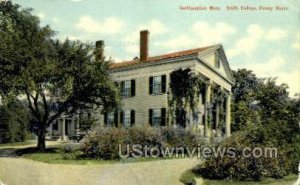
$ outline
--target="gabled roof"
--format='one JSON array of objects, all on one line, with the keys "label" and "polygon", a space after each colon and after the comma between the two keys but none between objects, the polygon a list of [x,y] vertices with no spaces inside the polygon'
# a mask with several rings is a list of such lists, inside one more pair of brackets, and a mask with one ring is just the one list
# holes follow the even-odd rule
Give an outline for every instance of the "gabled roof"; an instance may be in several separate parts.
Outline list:
[{"label": "gabled roof", "polygon": [[145,61],[141,61],[138,59],[130,61],[126,61],[119,63],[114,63],[110,64],[110,69],[122,68],[124,67],[131,66],[139,64],[144,63],[156,62],[161,60],[174,58],[181,57],[185,56],[198,54],[206,51],[216,46],[217,45],[212,45],[214,46],[210,46],[193,49],[176,52],[166,54],[157,56],[150,57],[146,60]]}]

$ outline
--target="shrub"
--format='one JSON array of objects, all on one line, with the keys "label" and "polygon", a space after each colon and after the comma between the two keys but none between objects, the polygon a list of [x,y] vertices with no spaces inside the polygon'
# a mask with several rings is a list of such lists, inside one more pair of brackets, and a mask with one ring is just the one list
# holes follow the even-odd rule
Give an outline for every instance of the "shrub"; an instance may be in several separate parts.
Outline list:
[{"label": "shrub", "polygon": [[88,158],[103,159],[107,160],[110,159],[118,159],[119,157],[118,151],[119,144],[123,144],[127,137],[125,130],[121,129],[113,128],[106,128],[104,129],[96,129],[90,133],[87,137],[84,138],[78,150],[82,152],[82,153],[83,154],[78,157]]},{"label": "shrub", "polygon": [[[116,159],[120,159],[121,157],[119,153],[119,145],[122,146],[121,150],[122,154],[127,154],[127,145],[131,145],[130,146],[138,144],[142,146],[146,146],[149,148],[156,147],[160,149],[167,147],[181,147],[200,146],[201,140],[197,139],[197,136],[191,132],[178,128],[165,128],[139,127],[134,127],[127,129],[122,129],[106,127],[99,127],[86,136],[80,143],[80,147],[73,149],[65,149],[65,153],[76,152],[76,155],[71,154],[66,155],[68,158],[68,155],[72,158],[76,157],[79,158],[89,158],[109,160]],[[133,156],[133,151],[129,149],[129,156]],[[149,150],[143,154],[149,154]]]},{"label": "shrub", "polygon": [[5,105],[1,105],[0,108],[0,143],[20,142],[25,140],[28,135],[27,127],[28,127],[29,120],[30,120],[28,111],[24,105],[19,101],[12,101]]},{"label": "shrub", "polygon": [[170,147],[196,147],[202,145],[203,142],[200,137],[199,137],[194,133],[190,131],[180,127],[176,128],[170,127],[166,127],[161,129],[161,134],[164,140],[168,145]]},{"label": "shrub", "polygon": [[224,155],[223,157],[220,155],[216,156],[212,156],[201,163],[193,171],[204,178],[217,179],[223,179],[246,180],[261,180],[265,178],[281,178],[290,173],[289,166],[290,159],[287,157],[288,151],[282,148],[277,148],[277,158],[275,157],[272,158],[268,156],[256,157],[252,155],[250,157],[246,157],[242,156],[242,149],[248,147],[252,149],[256,147],[262,148],[269,147],[274,147],[265,136],[265,131],[263,127],[258,125],[249,125],[245,131],[242,131],[235,134],[221,143],[219,147],[223,147],[226,148],[230,147],[234,147],[236,156]]}]

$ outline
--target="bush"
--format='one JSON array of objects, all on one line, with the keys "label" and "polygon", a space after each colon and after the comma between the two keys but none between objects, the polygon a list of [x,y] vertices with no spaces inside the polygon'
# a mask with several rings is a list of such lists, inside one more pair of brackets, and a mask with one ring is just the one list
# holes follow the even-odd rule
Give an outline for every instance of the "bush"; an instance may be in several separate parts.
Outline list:
[{"label": "bush", "polygon": [[271,144],[266,136],[265,130],[262,126],[256,125],[251,124],[243,131],[237,133],[233,135],[229,138],[222,142],[219,147],[226,148],[230,147],[234,147],[236,156],[224,155],[223,158],[220,154],[218,157],[213,156],[207,159],[198,165],[194,170],[195,173],[205,178],[214,179],[222,179],[245,180],[254,180],[258,181],[267,178],[281,178],[290,173],[290,164],[291,162],[288,156],[289,151],[283,148],[277,148],[277,158],[275,157],[272,158],[267,156],[263,156],[258,158],[251,155],[251,157],[246,157],[242,156],[242,150],[247,147],[252,149],[256,147],[262,148],[269,147],[276,147]]},{"label": "bush", "polygon": [[85,158],[104,159],[106,160],[111,159],[115,159],[119,158],[119,149],[118,151],[119,144],[123,144],[127,137],[126,131],[122,129],[112,128],[106,128],[104,129],[96,129],[83,139],[79,148],[79,149],[75,151],[81,151],[83,155],[79,155],[78,157]]},{"label": "bush", "polygon": [[[166,128],[138,127],[134,127],[127,129],[122,129],[106,127],[99,127],[86,136],[81,142],[79,147],[76,149],[70,149],[72,150],[65,149],[66,153],[72,152],[76,152],[76,155],[68,154],[71,158],[77,157],[78,158],[88,158],[110,160],[116,159],[120,159],[121,157],[119,153],[119,145],[121,145],[120,151],[123,154],[127,154],[127,145],[131,145],[130,146],[138,144],[142,146],[146,146],[150,148],[156,147],[160,149],[163,149],[167,147],[182,147],[199,146],[201,142],[196,135],[190,132],[183,129],[177,128]],[[130,147],[129,152],[129,156],[133,156],[133,152]],[[149,154],[149,149],[143,154]]]},{"label": "bush", "polygon": [[0,106],[0,143],[4,143],[21,142],[25,140],[28,135],[28,133],[27,129],[30,118],[29,117],[29,113],[25,106],[20,102],[18,101],[12,101],[5,105]]}]

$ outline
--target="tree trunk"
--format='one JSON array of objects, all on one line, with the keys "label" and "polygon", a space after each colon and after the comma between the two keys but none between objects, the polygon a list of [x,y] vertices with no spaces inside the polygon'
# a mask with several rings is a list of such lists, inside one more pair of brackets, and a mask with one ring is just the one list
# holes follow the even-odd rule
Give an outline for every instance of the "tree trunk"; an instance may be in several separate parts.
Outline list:
[{"label": "tree trunk", "polygon": [[38,131],[38,136],[37,149],[40,151],[45,151],[46,147],[45,142],[45,138],[46,134],[44,133],[46,133],[45,128],[43,128]]}]

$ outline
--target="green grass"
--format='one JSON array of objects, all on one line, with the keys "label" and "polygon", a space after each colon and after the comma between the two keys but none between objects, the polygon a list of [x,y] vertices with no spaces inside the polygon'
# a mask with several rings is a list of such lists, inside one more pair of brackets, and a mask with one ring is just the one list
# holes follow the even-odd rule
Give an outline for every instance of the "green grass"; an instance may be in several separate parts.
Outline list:
[{"label": "green grass", "polygon": [[69,164],[80,165],[84,165],[103,164],[108,164],[115,163],[118,161],[110,161],[98,160],[86,159],[88,160],[82,159],[77,160],[69,159],[65,159],[62,153],[33,153],[31,154],[23,154],[22,157],[28,159],[41,162],[52,164]]},{"label": "green grass", "polygon": [[[294,185],[294,182],[296,182],[298,178],[298,176],[294,174],[292,174],[287,176],[282,179],[267,179],[260,181],[242,181],[224,180],[216,180],[204,179],[203,181],[205,185],[248,185]],[[192,179],[197,179],[196,175],[190,170],[186,171],[181,175],[180,180],[182,182],[191,182]]]},{"label": "green grass", "polygon": [[144,162],[162,160],[166,160],[171,159],[173,158],[147,158],[143,157],[139,158],[129,158],[117,160],[107,160],[87,159],[72,159],[66,158],[61,148],[64,146],[60,145],[58,146],[53,146],[49,148],[44,152],[40,152],[35,149],[36,148],[26,148],[18,150],[17,151],[16,153],[24,158],[36,161],[52,164],[64,164],[85,165],[102,164],[123,163]]},{"label": "green grass", "polygon": [[5,148],[10,147],[19,146],[26,145],[34,143],[30,141],[23,141],[25,142],[20,142],[10,143],[0,144],[0,148],[4,148],[5,146]]},{"label": "green grass", "polygon": [[204,182],[205,185],[241,185],[239,184],[246,185],[293,185],[296,181],[298,177],[299,176],[292,174],[294,175],[291,175],[287,176],[282,179],[268,179],[261,181],[257,182],[253,181],[239,181],[221,180],[211,180],[205,179]]}]

